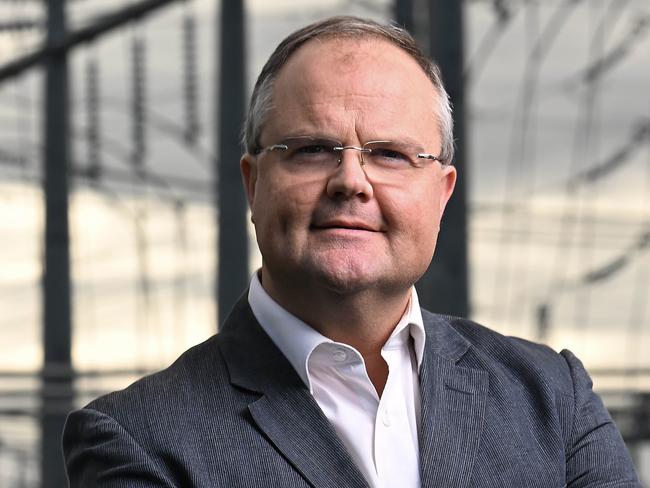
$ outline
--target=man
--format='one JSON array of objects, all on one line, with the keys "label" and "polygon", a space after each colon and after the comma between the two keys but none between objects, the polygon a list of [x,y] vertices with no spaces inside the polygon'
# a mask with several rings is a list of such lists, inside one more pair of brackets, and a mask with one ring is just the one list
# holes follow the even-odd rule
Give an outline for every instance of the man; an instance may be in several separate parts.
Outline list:
[{"label": "man", "polygon": [[253,93],[245,134],[246,151],[240,166],[264,263],[218,335],[186,352],[168,369],[100,399],[69,416],[63,442],[71,486],[253,487],[258,486],[315,487],[639,487],[629,455],[580,362],[567,350],[558,355],[546,347],[503,336],[466,320],[441,317],[420,309],[414,285],[432,259],[442,214],[455,184],[451,111],[437,68],[425,58],[405,31],[357,18],[337,17],[307,27],[284,39],[264,67]]}]

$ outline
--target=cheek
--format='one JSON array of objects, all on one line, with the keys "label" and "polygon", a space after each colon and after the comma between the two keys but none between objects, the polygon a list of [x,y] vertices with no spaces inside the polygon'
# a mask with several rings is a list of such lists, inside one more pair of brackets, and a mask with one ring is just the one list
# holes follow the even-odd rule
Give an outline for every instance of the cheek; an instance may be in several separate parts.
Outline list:
[{"label": "cheek", "polygon": [[435,191],[412,191],[399,199],[399,203],[392,199],[390,205],[385,205],[385,215],[390,223],[390,227],[394,230],[390,244],[393,255],[399,256],[400,261],[405,270],[413,266],[420,272],[428,266],[433,256],[438,235],[440,220],[440,210],[439,199]]},{"label": "cheek", "polygon": [[440,202],[438,197],[436,194],[435,198],[431,198],[427,202],[426,208],[422,210],[423,214],[426,215],[423,225],[423,233],[425,234],[424,238],[428,240],[430,244],[434,247],[439,233],[442,214],[440,207]]},{"label": "cheek", "polygon": [[253,207],[253,217],[257,226],[275,235],[284,235],[296,228],[303,228],[309,224],[316,200],[314,185],[308,185],[292,183],[289,178],[268,178],[258,184],[255,201]]},{"label": "cheek", "polygon": [[436,236],[439,226],[441,213],[439,193],[434,186],[418,185],[417,187],[411,186],[407,189],[393,189],[389,191],[374,191],[380,204],[383,217],[389,226],[397,230],[400,235],[416,241],[430,240]]}]

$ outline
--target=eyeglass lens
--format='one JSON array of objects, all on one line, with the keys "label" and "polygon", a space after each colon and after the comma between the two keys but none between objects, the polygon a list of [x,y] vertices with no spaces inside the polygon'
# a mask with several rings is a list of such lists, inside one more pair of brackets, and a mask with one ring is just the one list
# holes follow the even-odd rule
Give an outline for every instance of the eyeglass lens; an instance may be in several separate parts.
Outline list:
[{"label": "eyeglass lens", "polygon": [[423,151],[419,147],[392,141],[373,141],[366,143],[363,147],[353,146],[345,146],[339,141],[322,138],[304,137],[291,137],[269,148],[277,153],[293,171],[314,173],[324,171],[330,171],[341,163],[344,152],[350,150],[359,152],[359,160],[367,174],[379,176],[407,172],[415,168],[426,165],[430,160],[422,159],[417,156]]}]

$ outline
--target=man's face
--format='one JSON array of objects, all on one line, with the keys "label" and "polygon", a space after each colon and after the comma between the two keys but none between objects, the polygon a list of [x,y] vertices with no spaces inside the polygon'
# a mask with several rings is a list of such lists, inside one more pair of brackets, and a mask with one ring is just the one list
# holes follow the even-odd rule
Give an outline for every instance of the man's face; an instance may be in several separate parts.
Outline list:
[{"label": "man's face", "polygon": [[[404,291],[425,272],[433,254],[443,210],[452,192],[456,175],[454,168],[430,161],[396,178],[374,179],[364,171],[358,151],[344,150],[340,165],[326,174],[307,175],[293,171],[283,163],[282,155],[275,151],[264,151],[257,156],[243,155],[242,170],[263,261],[262,279],[266,290],[298,291],[307,287],[323,287],[341,294],[355,293],[370,289],[389,292]],[[308,42],[294,53],[278,75],[273,90],[273,107],[264,124],[260,142],[263,147],[278,143],[290,136],[316,135],[340,141],[345,145],[359,146],[373,140],[407,141],[418,145],[428,153],[439,154],[441,146],[439,128],[435,112],[437,92],[421,68],[409,55],[390,43],[380,40],[318,40]]]}]

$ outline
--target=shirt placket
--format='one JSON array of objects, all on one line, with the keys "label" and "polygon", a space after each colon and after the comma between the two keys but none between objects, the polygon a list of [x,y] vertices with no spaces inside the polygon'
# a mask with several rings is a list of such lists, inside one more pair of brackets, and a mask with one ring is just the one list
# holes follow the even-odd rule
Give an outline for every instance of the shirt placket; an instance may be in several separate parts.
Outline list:
[{"label": "shirt placket", "polygon": [[404,361],[402,348],[384,349],[383,355],[389,367],[389,376],[379,403],[375,423],[375,442],[374,446],[376,471],[381,487],[404,486],[412,486],[410,483],[418,469],[418,455],[412,442],[411,429],[408,414],[404,400],[404,390],[402,382],[404,376],[402,368],[410,363]]}]

